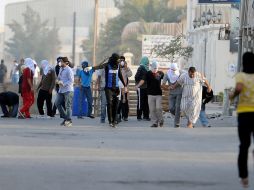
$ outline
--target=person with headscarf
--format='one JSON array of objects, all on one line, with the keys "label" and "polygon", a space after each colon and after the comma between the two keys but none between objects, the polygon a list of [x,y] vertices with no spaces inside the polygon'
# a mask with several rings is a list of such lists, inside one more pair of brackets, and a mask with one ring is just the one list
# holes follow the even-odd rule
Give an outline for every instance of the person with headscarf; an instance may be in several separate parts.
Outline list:
[{"label": "person with headscarf", "polygon": [[[169,110],[172,115],[174,115],[174,127],[176,128],[180,127],[180,109],[182,93],[182,86],[178,85],[177,88],[169,90]],[[169,87],[175,84],[181,73],[178,67],[177,63],[172,63],[170,66],[170,67],[166,74],[164,75],[162,87],[164,89],[168,89],[166,86],[167,81],[169,86]]]},{"label": "person with headscarf", "polygon": [[[236,74],[235,78],[236,82],[234,91],[230,95],[230,99],[232,100],[239,95],[239,99],[237,107],[238,119],[238,135],[240,143],[239,147],[238,164],[238,174],[241,180],[242,186],[247,189],[249,185],[248,170],[248,156],[249,148],[251,144],[251,140],[254,136],[254,91],[254,54],[251,52],[244,52],[242,59],[242,71]],[[253,157],[254,155],[254,149],[253,151]]]},{"label": "person with headscarf", "polygon": [[82,103],[84,99],[87,99],[88,110],[87,111],[87,117],[92,118],[93,120],[94,116],[92,114],[92,108],[93,100],[91,86],[92,76],[94,72],[94,69],[90,69],[90,70],[87,69],[89,65],[87,61],[83,61],[81,64],[82,68],[79,72],[78,74],[80,86],[79,101],[79,114],[78,118],[80,119],[84,118],[82,116],[82,110],[83,105]]},{"label": "person with headscarf", "polygon": [[158,71],[158,65],[157,61],[153,60],[151,66],[151,70],[147,72],[146,81],[147,79],[147,87],[148,101],[151,119],[152,123],[151,127],[163,127],[164,122],[163,118],[162,109],[162,97],[161,80],[163,79],[164,73],[160,71]]},{"label": "person with headscarf", "polygon": [[205,85],[207,86],[207,91],[210,92],[211,88],[206,78],[201,73],[197,72],[195,67],[191,67],[188,69],[188,73],[184,73],[179,77],[174,85],[170,86],[170,90],[174,90],[175,89],[179,86],[183,86],[183,89],[181,101],[181,111],[187,119],[187,128],[193,128],[193,124],[195,124],[199,117],[202,101],[202,86]]},{"label": "person with headscarf", "polygon": [[147,120],[150,121],[149,114],[148,98],[147,91],[147,84],[146,77],[147,73],[149,70],[149,61],[148,57],[145,56],[141,58],[140,65],[136,73],[135,78],[135,82],[136,86],[135,86],[137,93],[138,102],[137,103],[137,117],[138,121],[142,120],[142,114],[143,116],[143,120]]},{"label": "person with headscarf", "polygon": [[29,108],[33,105],[34,101],[33,77],[35,69],[34,62],[35,61],[30,58],[26,58],[25,61],[25,67],[26,67],[23,72],[22,83],[22,91],[23,105],[19,111],[19,118],[22,119],[27,118],[31,118]]},{"label": "person with headscarf", "polygon": [[118,115],[118,119],[120,122],[122,118],[124,121],[128,121],[129,109],[129,91],[128,89],[129,79],[132,75],[132,71],[131,70],[128,66],[124,56],[120,56],[120,67],[124,81],[125,81],[126,87],[121,89],[121,94],[119,106]]},{"label": "person with headscarf", "polygon": [[44,102],[46,101],[47,110],[47,114],[50,118],[51,117],[53,116],[52,109],[52,93],[55,86],[55,81],[56,79],[54,70],[47,60],[42,60],[41,63],[41,67],[43,71],[42,79],[41,80],[38,86],[37,90],[39,90],[38,96],[37,99],[37,105],[39,113],[42,116],[44,116],[44,109],[43,111]]}]

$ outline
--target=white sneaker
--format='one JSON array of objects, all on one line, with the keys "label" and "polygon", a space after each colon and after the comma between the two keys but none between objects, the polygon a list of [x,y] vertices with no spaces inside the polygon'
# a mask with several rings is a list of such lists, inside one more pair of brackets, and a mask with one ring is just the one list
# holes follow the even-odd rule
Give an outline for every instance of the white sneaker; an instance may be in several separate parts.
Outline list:
[{"label": "white sneaker", "polygon": [[72,127],[72,121],[65,121],[64,126],[68,127]]}]

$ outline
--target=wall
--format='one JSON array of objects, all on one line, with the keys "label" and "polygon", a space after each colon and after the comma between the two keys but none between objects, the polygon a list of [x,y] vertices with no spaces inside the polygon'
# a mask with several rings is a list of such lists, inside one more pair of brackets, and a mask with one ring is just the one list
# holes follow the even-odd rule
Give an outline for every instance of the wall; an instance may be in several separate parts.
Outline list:
[{"label": "wall", "polygon": [[225,88],[234,87],[234,80],[233,76],[234,76],[237,63],[237,53],[233,54],[229,52],[230,44],[230,40],[218,40],[219,29],[219,25],[207,26],[197,29],[189,34],[190,42],[194,49],[192,58],[189,61],[188,66],[196,66],[197,70],[205,74],[213,89],[215,94],[219,94],[219,92],[223,92]]}]

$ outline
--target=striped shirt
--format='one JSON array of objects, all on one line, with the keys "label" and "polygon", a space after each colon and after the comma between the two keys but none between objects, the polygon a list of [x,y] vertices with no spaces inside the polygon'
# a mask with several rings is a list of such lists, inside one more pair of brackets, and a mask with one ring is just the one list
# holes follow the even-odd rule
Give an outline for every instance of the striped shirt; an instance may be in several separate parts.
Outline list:
[{"label": "striped shirt", "polygon": [[194,78],[190,78],[188,73],[181,75],[177,82],[178,83],[183,86],[183,89],[181,103],[181,110],[186,116],[188,120],[192,123],[196,123],[197,119],[198,119],[201,108],[202,98],[202,86],[204,79],[200,73],[196,72]]}]

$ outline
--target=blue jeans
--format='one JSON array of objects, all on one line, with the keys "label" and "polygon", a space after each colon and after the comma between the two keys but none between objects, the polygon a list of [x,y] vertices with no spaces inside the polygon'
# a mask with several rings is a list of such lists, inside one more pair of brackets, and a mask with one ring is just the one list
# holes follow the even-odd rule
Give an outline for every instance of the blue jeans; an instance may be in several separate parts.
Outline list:
[{"label": "blue jeans", "polygon": [[[63,116],[64,120],[71,120],[71,111],[73,95],[73,94],[72,90],[71,92],[62,93],[58,93],[56,99],[55,104],[58,109],[61,116]],[[64,104],[65,106],[65,110],[62,105]]]},{"label": "blue jeans", "polygon": [[19,74],[13,74],[12,77],[12,84],[18,84],[19,78]]},{"label": "blue jeans", "polygon": [[105,121],[106,115],[106,109],[107,103],[105,91],[106,90],[102,89],[100,90],[100,94],[101,108],[101,121]]},{"label": "blue jeans", "polygon": [[87,100],[88,107],[87,116],[90,116],[92,113],[92,107],[93,101],[91,88],[89,87],[85,87],[81,86],[80,88],[79,103],[80,101],[79,108],[79,114],[81,117],[82,113],[82,102],[83,102],[82,100],[86,98]]},{"label": "blue jeans", "polygon": [[19,104],[15,104],[15,105],[9,107],[9,110],[8,110],[6,105],[3,105],[1,104],[2,111],[5,116],[14,117],[16,117],[18,112]]},{"label": "blue jeans", "polygon": [[209,124],[205,111],[206,110],[201,110],[199,115],[199,119],[202,125],[203,126],[207,127]]}]

